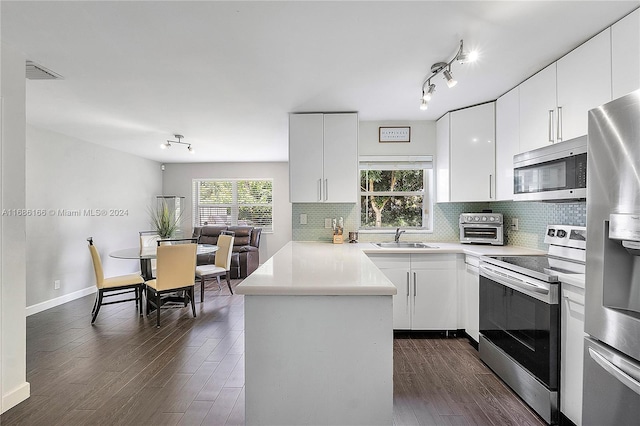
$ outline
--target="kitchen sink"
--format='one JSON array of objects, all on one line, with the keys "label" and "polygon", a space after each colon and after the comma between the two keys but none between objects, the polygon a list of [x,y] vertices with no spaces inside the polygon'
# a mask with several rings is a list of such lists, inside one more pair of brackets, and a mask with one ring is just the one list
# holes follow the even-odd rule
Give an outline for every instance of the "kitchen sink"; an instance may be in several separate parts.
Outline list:
[{"label": "kitchen sink", "polygon": [[432,246],[424,243],[414,242],[382,242],[378,243],[373,243],[377,246],[381,248],[401,248],[405,249],[416,248],[437,248],[436,246]]}]

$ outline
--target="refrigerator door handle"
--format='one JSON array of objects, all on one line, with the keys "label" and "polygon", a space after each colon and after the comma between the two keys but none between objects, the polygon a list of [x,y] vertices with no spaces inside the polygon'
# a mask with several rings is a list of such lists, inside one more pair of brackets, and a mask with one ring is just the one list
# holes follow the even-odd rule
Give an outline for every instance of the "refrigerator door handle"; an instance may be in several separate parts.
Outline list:
[{"label": "refrigerator door handle", "polygon": [[[640,383],[618,365],[616,365],[613,361],[606,358],[591,347],[588,349],[590,357],[606,371],[615,378],[637,394],[640,395]],[[640,371],[636,371],[636,375],[640,376]]]}]

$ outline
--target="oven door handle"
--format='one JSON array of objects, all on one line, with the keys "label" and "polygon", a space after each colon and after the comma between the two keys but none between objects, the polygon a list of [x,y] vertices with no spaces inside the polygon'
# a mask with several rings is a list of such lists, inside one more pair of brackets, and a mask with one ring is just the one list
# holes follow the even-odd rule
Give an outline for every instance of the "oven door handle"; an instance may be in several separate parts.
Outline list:
[{"label": "oven door handle", "polygon": [[531,283],[529,283],[519,279],[497,271],[491,269],[483,265],[480,270],[485,274],[486,277],[494,280],[499,283],[512,288],[516,287],[530,291],[540,294],[547,295],[549,294],[549,290]]},{"label": "oven door handle", "polygon": [[592,348],[588,348],[589,354],[591,358],[607,372],[634,392],[640,395],[640,383],[629,374],[624,371],[621,367],[615,364],[613,360],[610,360]]}]

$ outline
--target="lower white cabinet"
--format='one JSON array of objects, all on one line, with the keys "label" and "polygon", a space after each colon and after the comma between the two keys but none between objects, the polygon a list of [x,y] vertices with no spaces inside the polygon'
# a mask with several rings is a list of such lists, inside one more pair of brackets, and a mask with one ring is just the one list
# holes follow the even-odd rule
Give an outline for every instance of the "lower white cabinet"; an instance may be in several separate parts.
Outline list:
[{"label": "lower white cabinet", "polygon": [[465,314],[464,327],[467,334],[478,343],[479,339],[479,261],[478,257],[466,255],[465,260],[465,264],[463,285],[463,289],[465,304]]},{"label": "lower white cabinet", "polygon": [[368,254],[371,259],[397,288],[398,292],[393,298],[393,327],[397,330],[454,330],[459,328],[458,317],[457,254]]},{"label": "lower white cabinet", "polygon": [[561,342],[560,405],[561,412],[574,423],[578,426],[582,425],[582,395],[583,373],[583,344],[585,335],[584,330],[584,289],[570,285],[562,283],[561,315]]}]

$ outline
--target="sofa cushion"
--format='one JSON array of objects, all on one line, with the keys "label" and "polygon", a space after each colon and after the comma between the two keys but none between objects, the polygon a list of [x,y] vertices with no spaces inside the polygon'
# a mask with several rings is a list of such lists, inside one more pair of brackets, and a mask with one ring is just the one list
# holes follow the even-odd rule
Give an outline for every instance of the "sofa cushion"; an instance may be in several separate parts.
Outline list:
[{"label": "sofa cushion", "polygon": [[208,225],[200,228],[199,244],[209,244],[216,245],[218,238],[222,231],[227,229],[227,225]]},{"label": "sofa cushion", "polygon": [[254,228],[251,226],[229,226],[227,230],[234,232],[234,246],[245,246],[250,244],[251,233]]}]

